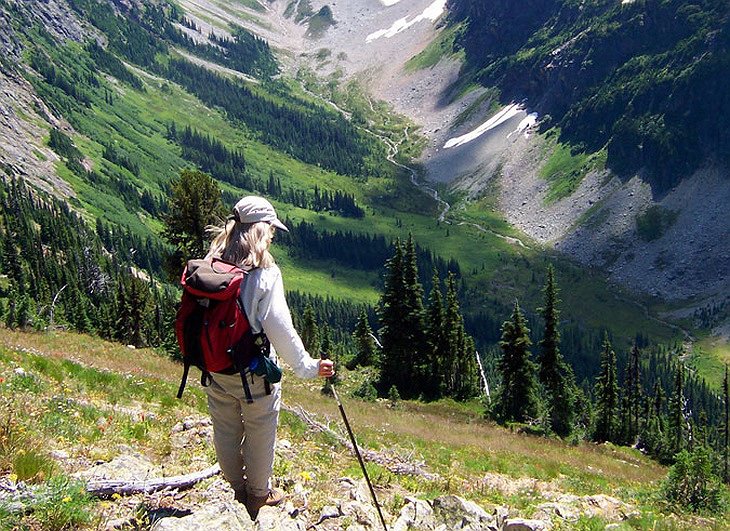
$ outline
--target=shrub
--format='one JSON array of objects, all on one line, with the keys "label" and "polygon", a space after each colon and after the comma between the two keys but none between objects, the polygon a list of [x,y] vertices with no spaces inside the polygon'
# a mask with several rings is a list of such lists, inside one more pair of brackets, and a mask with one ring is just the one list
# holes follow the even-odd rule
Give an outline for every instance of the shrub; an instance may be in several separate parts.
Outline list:
[{"label": "shrub", "polygon": [[365,380],[358,388],[354,390],[352,394],[356,397],[368,402],[374,402],[377,397],[377,390],[369,380]]},{"label": "shrub", "polygon": [[34,505],[28,508],[32,513],[32,518],[41,524],[42,528],[51,531],[58,531],[66,529],[73,529],[92,522],[93,518],[90,510],[93,500],[86,491],[83,484],[63,476],[55,476],[35,492]]},{"label": "shrub", "polygon": [[655,240],[661,237],[665,232],[675,221],[678,215],[677,212],[663,208],[657,205],[652,205],[644,212],[636,217],[636,226],[638,235],[643,241],[648,242]]},{"label": "shrub", "polygon": [[401,397],[398,390],[396,386],[391,386],[388,393],[388,399],[392,407],[397,407],[401,399]]},{"label": "shrub", "polygon": [[53,459],[35,448],[21,449],[16,452],[12,459],[12,467],[13,471],[19,480],[31,483],[39,483],[49,478],[53,473],[57,471],[57,465]]},{"label": "shrub", "polygon": [[690,452],[684,450],[677,454],[675,464],[671,467],[667,477],[662,487],[663,496],[669,503],[683,509],[698,513],[717,513],[724,509],[726,493],[718,478],[713,472],[710,452],[706,448],[700,447]]}]

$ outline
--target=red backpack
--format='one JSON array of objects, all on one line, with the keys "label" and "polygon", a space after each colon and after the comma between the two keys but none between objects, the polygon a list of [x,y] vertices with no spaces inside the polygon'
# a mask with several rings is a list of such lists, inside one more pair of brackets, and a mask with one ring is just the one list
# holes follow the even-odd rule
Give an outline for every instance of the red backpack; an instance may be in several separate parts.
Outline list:
[{"label": "red backpack", "polygon": [[218,259],[211,260],[189,260],[182,276],[183,293],[175,324],[177,338],[184,362],[184,370],[177,397],[181,398],[191,364],[197,367],[202,371],[201,384],[205,386],[209,385],[211,372],[230,374],[240,373],[247,399],[251,403],[252,398],[245,374],[253,359],[260,353],[268,354],[268,342],[263,334],[254,336],[239,297],[246,272],[235,265]]}]

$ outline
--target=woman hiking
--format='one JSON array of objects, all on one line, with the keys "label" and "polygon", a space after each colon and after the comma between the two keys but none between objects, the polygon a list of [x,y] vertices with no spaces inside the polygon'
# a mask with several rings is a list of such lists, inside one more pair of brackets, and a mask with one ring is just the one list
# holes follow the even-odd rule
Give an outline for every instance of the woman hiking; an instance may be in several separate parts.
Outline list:
[{"label": "woman hiking", "polygon": [[[256,196],[246,196],[233,207],[233,213],[222,226],[210,228],[214,236],[206,260],[217,258],[236,265],[247,272],[240,291],[240,301],[254,334],[264,333],[273,347],[270,360],[275,363],[277,356],[281,357],[299,377],[312,378],[317,376],[328,378],[334,374],[333,362],[329,360],[313,359],[306,350],[300,337],[293,326],[291,315],[285,297],[281,273],[269,250],[276,229],[288,231],[287,227],[279,220],[273,207],[266,199]],[[223,475],[233,488],[236,500],[245,505],[251,518],[255,520],[261,507],[279,505],[284,499],[284,492],[272,487],[271,480],[281,396],[281,383],[268,384],[263,377],[251,373],[247,375],[252,402],[245,396],[240,373],[233,371],[221,373],[212,372],[210,384],[205,388],[214,431],[214,444],[218,461]]]}]

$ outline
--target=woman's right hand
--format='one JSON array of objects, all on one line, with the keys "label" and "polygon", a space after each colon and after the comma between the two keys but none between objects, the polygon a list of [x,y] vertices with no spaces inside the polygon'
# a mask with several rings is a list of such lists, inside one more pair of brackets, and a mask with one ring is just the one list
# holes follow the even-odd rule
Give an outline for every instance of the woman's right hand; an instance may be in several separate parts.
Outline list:
[{"label": "woman's right hand", "polygon": [[318,376],[326,378],[332,377],[335,373],[334,368],[334,361],[327,359],[319,359],[319,367]]}]

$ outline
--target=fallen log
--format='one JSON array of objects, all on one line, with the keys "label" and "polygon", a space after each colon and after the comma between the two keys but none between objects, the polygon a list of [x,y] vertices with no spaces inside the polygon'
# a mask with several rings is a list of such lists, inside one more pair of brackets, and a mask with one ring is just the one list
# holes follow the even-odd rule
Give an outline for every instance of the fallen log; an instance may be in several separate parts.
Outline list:
[{"label": "fallen log", "polygon": [[135,480],[119,480],[115,479],[93,480],[88,481],[86,489],[88,493],[100,497],[108,497],[114,494],[125,495],[130,495],[142,493],[147,494],[166,489],[176,489],[181,490],[186,489],[203,480],[218,474],[220,470],[218,463],[208,468],[198,472],[183,475],[153,479]]}]

